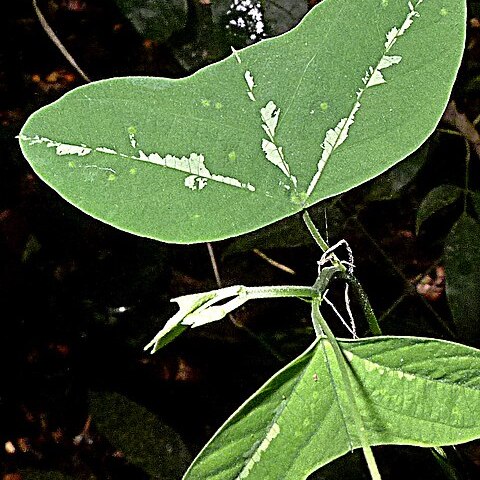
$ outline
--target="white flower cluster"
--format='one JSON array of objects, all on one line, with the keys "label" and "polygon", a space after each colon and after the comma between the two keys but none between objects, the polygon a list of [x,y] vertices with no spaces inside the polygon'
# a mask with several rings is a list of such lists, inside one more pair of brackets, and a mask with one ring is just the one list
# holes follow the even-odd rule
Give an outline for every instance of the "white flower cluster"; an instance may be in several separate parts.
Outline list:
[{"label": "white flower cluster", "polygon": [[255,41],[265,37],[265,26],[260,2],[253,0],[233,0],[227,12],[227,17],[231,18],[228,23],[227,28],[235,30],[235,29],[242,30],[246,33],[251,41]]}]

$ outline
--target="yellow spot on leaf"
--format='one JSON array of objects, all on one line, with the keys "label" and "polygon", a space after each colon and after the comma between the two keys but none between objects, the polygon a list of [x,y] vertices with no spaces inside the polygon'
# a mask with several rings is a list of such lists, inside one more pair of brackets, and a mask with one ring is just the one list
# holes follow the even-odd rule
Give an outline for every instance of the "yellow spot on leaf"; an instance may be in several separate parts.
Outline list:
[{"label": "yellow spot on leaf", "polygon": [[320,105],[321,110],[324,111],[328,110],[329,106],[327,102],[322,102]]},{"label": "yellow spot on leaf", "polygon": [[440,13],[443,17],[444,16],[448,15],[448,10],[446,8],[442,8],[440,11]]},{"label": "yellow spot on leaf", "polygon": [[201,102],[202,106],[206,107],[210,107],[211,103],[210,100],[204,99],[202,99]]},{"label": "yellow spot on leaf", "polygon": [[306,192],[292,192],[290,198],[292,203],[296,204],[297,205],[301,205],[306,201],[308,197]]},{"label": "yellow spot on leaf", "polygon": [[116,175],[112,173],[110,174],[109,174],[107,179],[109,180],[107,181],[115,181],[116,179]]},{"label": "yellow spot on leaf", "polygon": [[137,173],[137,169],[135,168],[131,168],[129,171],[129,172],[131,175],[135,175]]},{"label": "yellow spot on leaf", "polygon": [[223,108],[223,104],[220,102],[216,102],[215,104],[215,108],[218,110],[222,108]]}]

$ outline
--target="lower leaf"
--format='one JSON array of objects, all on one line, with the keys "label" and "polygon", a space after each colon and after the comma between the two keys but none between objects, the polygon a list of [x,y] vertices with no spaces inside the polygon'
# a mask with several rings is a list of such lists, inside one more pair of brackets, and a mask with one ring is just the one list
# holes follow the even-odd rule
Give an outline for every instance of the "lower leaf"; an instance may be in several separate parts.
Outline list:
[{"label": "lower leaf", "polygon": [[[296,480],[306,478],[310,473],[351,450],[361,446],[354,428],[349,407],[331,345],[326,338],[320,338],[304,353],[275,375],[232,415],[194,461],[185,475],[186,480],[200,479],[223,480],[248,478],[262,480],[268,478]],[[423,338],[407,337],[378,337],[374,338],[339,342],[351,366],[352,382],[365,428],[369,445],[396,444],[430,446],[462,443],[480,437],[480,418],[477,413],[480,407],[480,351],[454,343]]]}]

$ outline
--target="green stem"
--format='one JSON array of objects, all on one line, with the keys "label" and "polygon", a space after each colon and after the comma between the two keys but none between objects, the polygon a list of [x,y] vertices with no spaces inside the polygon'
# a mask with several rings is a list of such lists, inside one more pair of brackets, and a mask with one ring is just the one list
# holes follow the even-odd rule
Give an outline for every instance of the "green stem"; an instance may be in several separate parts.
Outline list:
[{"label": "green stem", "polygon": [[368,443],[365,433],[365,429],[361,415],[355,398],[349,373],[349,366],[344,356],[341,348],[331,330],[321,314],[319,307],[321,302],[321,299],[314,299],[312,303],[312,318],[319,331],[323,331],[326,337],[333,349],[342,378],[343,387],[347,396],[357,432],[372,480],[381,480],[381,476],[372,451],[371,447]]},{"label": "green stem", "polygon": [[[302,217],[310,233],[316,242],[323,252],[325,252],[328,250],[329,246],[320,233],[316,227],[307,210],[304,210]],[[343,272],[347,272],[347,268],[345,267],[334,253],[332,253],[332,264],[338,268]]]},{"label": "green stem", "polygon": [[375,336],[383,335],[375,314],[367,296],[362,286],[358,280],[352,275],[348,273],[343,273],[340,278],[344,278],[354,289],[368,323],[370,332]]},{"label": "green stem", "polygon": [[286,286],[276,286],[254,287],[245,287],[239,292],[239,296],[246,298],[246,301],[252,299],[275,298],[286,298],[291,297],[312,299],[318,297],[317,289],[312,287],[288,285]]},{"label": "green stem", "polygon": [[302,217],[311,235],[314,239],[320,248],[325,252],[329,248],[327,242],[325,241],[316,227],[307,210],[304,210]]},{"label": "green stem", "polygon": [[[379,324],[369,301],[368,297],[360,283],[353,275],[349,274],[347,269],[336,256],[332,253],[332,263],[339,271],[340,278],[343,278],[354,287],[356,293],[369,326],[371,333],[376,336],[382,334]],[[320,248],[321,248],[324,253],[329,247],[316,227],[307,210],[305,210],[303,214],[303,219],[310,233]],[[321,296],[324,292],[319,292]]]}]

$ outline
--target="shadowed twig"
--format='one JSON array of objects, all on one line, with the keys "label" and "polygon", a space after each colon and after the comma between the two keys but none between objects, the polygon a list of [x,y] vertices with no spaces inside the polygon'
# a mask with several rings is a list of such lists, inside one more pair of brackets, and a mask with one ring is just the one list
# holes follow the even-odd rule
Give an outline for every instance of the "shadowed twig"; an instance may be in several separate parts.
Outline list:
[{"label": "shadowed twig", "polygon": [[52,41],[57,47],[67,60],[74,68],[86,82],[90,83],[91,81],[84,71],[80,68],[73,57],[69,53],[48,23],[39,8],[37,4],[36,0],[32,0],[33,7],[39,20],[41,25],[46,33]]}]

